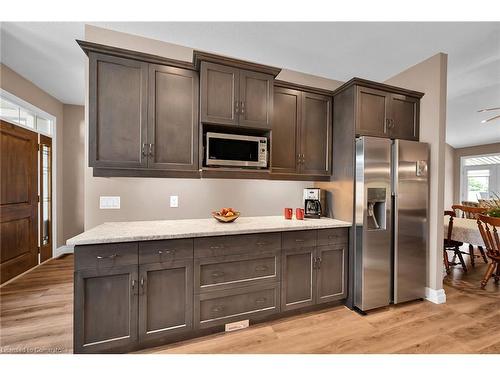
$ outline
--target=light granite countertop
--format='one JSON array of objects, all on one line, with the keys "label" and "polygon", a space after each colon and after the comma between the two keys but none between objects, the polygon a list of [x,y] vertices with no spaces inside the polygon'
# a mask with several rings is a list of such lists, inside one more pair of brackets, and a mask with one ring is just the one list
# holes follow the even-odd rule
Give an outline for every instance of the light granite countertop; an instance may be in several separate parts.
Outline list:
[{"label": "light granite countertop", "polygon": [[214,218],[152,221],[110,222],[102,224],[67,240],[67,246],[79,245],[124,242],[201,237],[269,232],[273,232],[344,227],[350,227],[351,223],[330,218],[295,220],[286,220],[281,216],[263,216],[259,217],[240,217],[232,223],[219,223]]}]

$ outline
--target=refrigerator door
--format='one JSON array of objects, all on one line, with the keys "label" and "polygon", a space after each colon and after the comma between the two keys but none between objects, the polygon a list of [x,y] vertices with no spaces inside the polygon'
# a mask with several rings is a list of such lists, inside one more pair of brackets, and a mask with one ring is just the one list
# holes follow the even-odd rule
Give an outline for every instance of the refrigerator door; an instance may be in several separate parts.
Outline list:
[{"label": "refrigerator door", "polygon": [[425,297],[428,228],[428,200],[429,188],[428,171],[429,151],[428,144],[410,141],[396,140],[393,145],[393,169],[394,179],[393,183],[394,221],[394,279],[393,302],[399,303]]},{"label": "refrigerator door", "polygon": [[391,140],[387,139],[368,137],[361,137],[356,140],[356,192],[355,215],[356,228],[355,251],[355,285],[354,302],[355,306],[364,311],[379,307],[389,305],[391,296],[391,242],[392,238],[391,217]]}]

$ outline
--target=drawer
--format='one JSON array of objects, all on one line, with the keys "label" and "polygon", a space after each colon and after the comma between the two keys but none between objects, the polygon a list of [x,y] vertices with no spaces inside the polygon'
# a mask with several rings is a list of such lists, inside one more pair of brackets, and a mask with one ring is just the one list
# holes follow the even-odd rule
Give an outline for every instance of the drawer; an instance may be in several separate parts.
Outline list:
[{"label": "drawer", "polygon": [[295,249],[299,248],[312,247],[316,246],[317,238],[317,230],[306,230],[302,231],[283,232],[283,249]]},{"label": "drawer", "polygon": [[139,243],[139,264],[158,263],[186,259],[193,259],[193,239],[176,239],[174,240],[165,240],[142,242]]},{"label": "drawer", "polygon": [[279,284],[273,283],[257,287],[238,288],[227,291],[208,293],[196,296],[196,315],[195,321],[199,328],[210,327],[241,320],[267,316],[279,312]]},{"label": "drawer", "polygon": [[194,254],[195,258],[209,257],[264,252],[272,250],[279,250],[281,247],[281,237],[280,233],[260,233],[256,234],[240,235],[221,236],[201,238],[194,238]]},{"label": "drawer", "polygon": [[251,254],[211,258],[204,258],[195,260],[195,287],[198,292],[204,292],[212,290],[225,289],[258,283],[269,282],[278,282],[280,275],[280,252],[276,251],[273,253],[261,254],[257,255]]},{"label": "drawer", "polygon": [[317,245],[320,246],[340,244],[344,244],[348,243],[348,228],[333,228],[331,229],[322,229],[318,230]]},{"label": "drawer", "polygon": [[87,269],[106,268],[125,265],[138,265],[138,244],[135,242],[130,242],[128,243],[120,243],[91,245],[80,245],[75,247],[75,270]]}]

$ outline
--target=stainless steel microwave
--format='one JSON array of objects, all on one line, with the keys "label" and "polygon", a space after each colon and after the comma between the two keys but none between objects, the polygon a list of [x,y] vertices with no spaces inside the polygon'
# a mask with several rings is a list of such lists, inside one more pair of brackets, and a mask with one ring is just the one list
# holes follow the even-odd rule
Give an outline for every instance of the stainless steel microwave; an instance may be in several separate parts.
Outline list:
[{"label": "stainless steel microwave", "polygon": [[250,167],[259,168],[267,168],[268,164],[267,138],[265,137],[207,132],[206,135],[206,166]]}]

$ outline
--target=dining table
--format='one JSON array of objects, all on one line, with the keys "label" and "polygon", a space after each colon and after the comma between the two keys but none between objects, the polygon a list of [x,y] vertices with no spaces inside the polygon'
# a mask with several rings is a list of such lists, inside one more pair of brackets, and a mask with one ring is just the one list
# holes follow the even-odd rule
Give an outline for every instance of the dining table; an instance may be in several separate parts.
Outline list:
[{"label": "dining table", "polygon": [[[474,246],[485,246],[478,227],[477,219],[473,219],[453,217],[453,226],[451,238],[452,240],[470,244]],[[444,237],[447,238],[448,232],[448,228],[450,216],[444,216]]]}]

